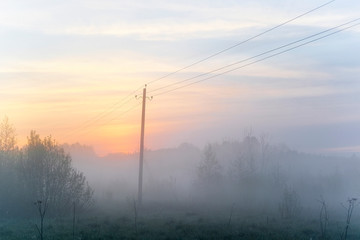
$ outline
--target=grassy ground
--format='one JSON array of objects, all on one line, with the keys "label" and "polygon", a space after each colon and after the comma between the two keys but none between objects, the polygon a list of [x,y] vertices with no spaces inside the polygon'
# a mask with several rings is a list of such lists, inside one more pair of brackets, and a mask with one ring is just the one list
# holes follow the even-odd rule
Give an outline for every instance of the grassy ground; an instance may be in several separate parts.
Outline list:
[{"label": "grassy ground", "polygon": [[[176,209],[159,209],[155,207],[154,208],[142,210],[140,214],[135,218],[135,213],[130,211],[119,213],[115,211],[111,214],[101,214],[93,212],[81,216],[76,220],[75,229],[75,234],[73,237],[73,227],[71,218],[45,219],[44,234],[44,239],[55,240],[74,240],[131,239],[229,239],[299,239],[310,240],[321,239],[319,223],[318,219],[301,218],[284,220],[280,218],[274,218],[263,215],[252,216],[237,212],[232,214],[228,212],[222,211],[210,215],[205,212],[197,212],[188,210]],[[38,219],[2,219],[0,222],[0,240],[9,240],[40,239],[34,224],[38,224]],[[341,232],[344,228],[344,223],[334,221],[329,223],[326,239],[340,239]],[[354,221],[350,229],[347,240],[360,239],[360,232],[357,227],[359,223]]]}]

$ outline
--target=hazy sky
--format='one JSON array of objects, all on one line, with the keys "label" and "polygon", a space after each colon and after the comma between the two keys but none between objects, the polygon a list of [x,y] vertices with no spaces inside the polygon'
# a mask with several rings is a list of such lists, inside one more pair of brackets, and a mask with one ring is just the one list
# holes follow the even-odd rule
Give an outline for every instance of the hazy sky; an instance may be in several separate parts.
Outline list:
[{"label": "hazy sky", "polygon": [[[141,108],[134,96],[142,91],[133,92],[147,83],[229,47],[327,2],[318,0],[292,1],[283,0],[235,1],[214,0],[180,1],[62,0],[1,0],[0,5],[0,117],[7,115],[17,130],[19,143],[23,144],[32,128],[43,136],[52,134],[59,142],[77,142],[93,145],[99,154],[121,151],[130,152],[138,150]],[[206,142],[242,139],[245,129],[252,128],[255,134],[268,133],[273,141],[286,143],[291,147],[299,150],[336,152],[341,151],[360,152],[360,25],[350,29],[261,62],[178,90],[154,97],[147,107],[146,146],[153,149],[176,146],[182,142],[190,142],[202,147]],[[297,20],[195,66],[148,85],[149,94],[154,95],[168,89],[152,92],[158,88],[205,73],[342,24],[360,17],[360,2],[355,0],[338,0]],[[107,114],[99,119],[101,113]]]}]

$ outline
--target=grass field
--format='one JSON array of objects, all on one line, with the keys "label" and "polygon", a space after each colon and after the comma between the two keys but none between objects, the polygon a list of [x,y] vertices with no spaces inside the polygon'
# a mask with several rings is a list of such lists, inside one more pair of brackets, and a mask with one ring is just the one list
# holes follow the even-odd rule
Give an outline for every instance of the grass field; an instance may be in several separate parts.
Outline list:
[{"label": "grass field", "polygon": [[[219,209],[215,211],[209,211],[205,209],[201,211],[195,211],[196,208],[179,208],[163,207],[159,206],[147,206],[136,216],[130,208],[99,213],[94,210],[78,216],[75,222],[75,231],[73,235],[73,222],[71,217],[61,218],[46,218],[44,226],[44,239],[55,240],[65,240],[69,239],[86,240],[117,239],[237,239],[299,239],[310,240],[321,239],[320,222],[315,213],[312,217],[302,217],[290,219],[282,219],[278,216],[272,217],[263,214],[249,215],[243,211]],[[8,240],[40,239],[35,226],[39,221],[36,217],[27,219],[1,219],[0,224],[0,240]],[[326,239],[340,239],[345,226],[345,219],[336,218],[339,220],[330,220],[326,232]],[[358,227],[360,222],[355,219],[351,222],[347,239],[360,239],[360,232]]]}]

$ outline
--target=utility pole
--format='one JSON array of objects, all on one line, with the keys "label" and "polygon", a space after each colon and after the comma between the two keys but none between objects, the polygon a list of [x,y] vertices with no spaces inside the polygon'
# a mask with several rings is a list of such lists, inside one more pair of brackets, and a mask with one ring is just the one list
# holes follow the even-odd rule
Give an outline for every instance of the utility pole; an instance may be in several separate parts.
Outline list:
[{"label": "utility pole", "polygon": [[[145,125],[146,99],[147,101],[146,92],[146,84],[143,90],[142,103],[142,109],[141,128],[140,147],[139,167],[138,189],[138,205],[141,206],[142,204],[142,191],[143,173],[143,164],[144,158],[143,160],[144,154],[144,135]],[[150,101],[152,98],[151,96]]]}]

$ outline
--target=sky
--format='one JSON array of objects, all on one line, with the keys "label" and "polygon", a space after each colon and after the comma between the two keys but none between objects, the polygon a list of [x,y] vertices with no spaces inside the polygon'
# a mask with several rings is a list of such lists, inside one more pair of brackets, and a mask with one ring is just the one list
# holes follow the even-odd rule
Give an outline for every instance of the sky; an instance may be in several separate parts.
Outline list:
[{"label": "sky", "polygon": [[[26,144],[26,139],[32,129],[42,136],[52,135],[59,143],[79,143],[93,146],[99,155],[117,152],[137,152],[139,147],[141,108],[141,99],[136,99],[134,95],[140,95],[146,83],[148,96],[154,96],[152,100],[147,100],[146,113],[145,147],[149,149],[175,147],[184,142],[191,143],[201,147],[208,143],[226,140],[241,140],[250,129],[257,135],[266,134],[273,143],[284,143],[294,149],[302,151],[328,153],[345,153],[360,152],[360,54],[360,29],[359,25],[268,59],[249,65],[249,61],[204,76],[212,78],[185,87],[181,86],[204,78],[193,78],[207,73],[359,18],[360,2],[353,0],[337,0],[317,10],[287,24],[198,64],[166,77],[165,76],[268,30],[327,2],[318,0],[293,1],[283,0],[236,1],[230,0],[169,1],[151,0],[142,1],[102,0],[47,1],[43,0],[1,0],[0,8],[0,118],[7,116],[16,128],[19,145]],[[217,76],[213,75],[235,67],[239,69]],[[184,84],[175,84],[188,79]]]}]

